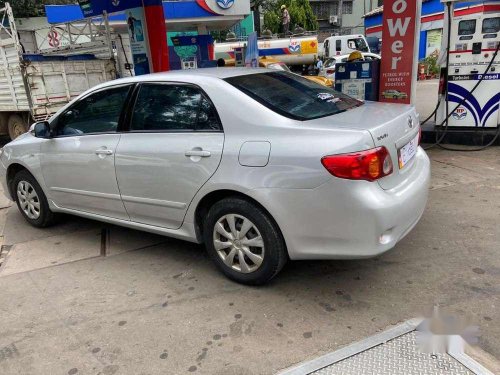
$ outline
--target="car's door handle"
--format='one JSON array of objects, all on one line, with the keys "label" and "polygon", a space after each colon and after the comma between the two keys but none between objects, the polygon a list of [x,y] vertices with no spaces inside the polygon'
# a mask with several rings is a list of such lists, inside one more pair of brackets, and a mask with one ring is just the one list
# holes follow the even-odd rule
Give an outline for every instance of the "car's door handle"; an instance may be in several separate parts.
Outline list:
[{"label": "car's door handle", "polygon": [[99,150],[95,150],[95,154],[98,155],[112,155],[113,153],[113,151],[108,149],[97,149]]},{"label": "car's door handle", "polygon": [[185,156],[190,157],[194,156],[203,157],[210,157],[211,155],[212,154],[208,151],[202,150],[191,150],[185,152]]}]

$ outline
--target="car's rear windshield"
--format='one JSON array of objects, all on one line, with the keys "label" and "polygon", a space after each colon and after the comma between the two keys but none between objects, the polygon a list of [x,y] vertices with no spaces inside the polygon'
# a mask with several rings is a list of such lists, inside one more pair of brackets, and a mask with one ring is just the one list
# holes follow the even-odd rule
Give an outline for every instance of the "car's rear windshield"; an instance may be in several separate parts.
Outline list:
[{"label": "car's rear windshield", "polygon": [[259,73],[232,77],[224,79],[229,83],[249,96],[275,112],[292,119],[302,120],[308,120],[333,115],[353,108],[362,105],[362,102],[328,87],[323,86],[292,73],[278,72]]}]

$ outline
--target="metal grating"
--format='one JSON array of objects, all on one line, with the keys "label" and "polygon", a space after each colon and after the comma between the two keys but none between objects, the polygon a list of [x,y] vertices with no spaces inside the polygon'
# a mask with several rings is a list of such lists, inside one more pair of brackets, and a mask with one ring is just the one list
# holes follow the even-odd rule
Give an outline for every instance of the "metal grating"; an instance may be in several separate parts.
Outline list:
[{"label": "metal grating", "polygon": [[281,375],[413,375],[493,375],[489,370],[464,353],[464,341],[459,335],[449,336],[448,347],[448,353],[433,354],[420,351],[417,341],[417,327],[422,323],[422,319],[411,319],[402,324],[315,359],[302,363],[280,372]]},{"label": "metal grating", "polygon": [[426,375],[432,374],[441,375],[474,375],[468,369],[448,354],[431,354],[418,351],[416,339],[416,332],[412,331],[387,342],[345,359],[313,372],[310,374],[319,375],[362,375],[385,374]]}]

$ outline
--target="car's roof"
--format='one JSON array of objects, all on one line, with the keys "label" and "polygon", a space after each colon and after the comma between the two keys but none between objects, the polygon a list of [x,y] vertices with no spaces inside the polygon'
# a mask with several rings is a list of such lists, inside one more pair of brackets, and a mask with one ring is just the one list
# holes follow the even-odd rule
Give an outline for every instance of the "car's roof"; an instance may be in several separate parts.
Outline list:
[{"label": "car's roof", "polygon": [[[266,68],[229,67],[225,68],[221,67],[219,68],[204,68],[184,70],[177,70],[123,78],[107,81],[91,88],[88,92],[116,85],[140,82],[156,82],[161,81],[170,82],[191,82],[195,83],[203,81],[205,79],[223,79],[232,77],[260,73],[271,72],[274,71]],[[194,78],[199,76],[199,79]]]},{"label": "car's roof", "polygon": [[204,68],[184,70],[177,70],[143,75],[132,77],[124,78],[107,82],[100,86],[105,86],[109,84],[155,81],[176,81],[188,78],[190,82],[193,77],[216,78],[223,79],[238,76],[260,73],[264,73],[270,70],[263,68],[231,67],[224,68],[224,67],[218,68]]}]

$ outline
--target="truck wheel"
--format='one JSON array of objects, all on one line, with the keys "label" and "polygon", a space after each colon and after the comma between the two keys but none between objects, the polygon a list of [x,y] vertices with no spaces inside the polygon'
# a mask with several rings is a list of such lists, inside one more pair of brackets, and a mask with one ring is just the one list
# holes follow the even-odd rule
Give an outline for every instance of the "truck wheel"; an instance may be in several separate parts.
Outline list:
[{"label": "truck wheel", "polygon": [[8,133],[8,120],[9,114],[4,112],[2,113],[0,113],[0,135],[3,135]]},{"label": "truck wheel", "polygon": [[13,140],[22,134],[23,134],[28,130],[27,125],[27,124],[22,118],[22,117],[16,114],[14,114],[9,117],[8,122],[8,132],[11,139]]}]

